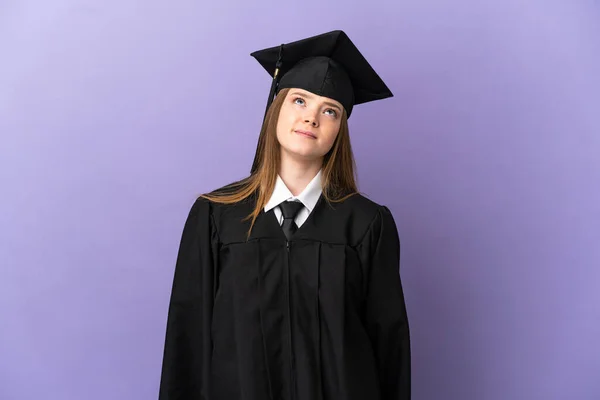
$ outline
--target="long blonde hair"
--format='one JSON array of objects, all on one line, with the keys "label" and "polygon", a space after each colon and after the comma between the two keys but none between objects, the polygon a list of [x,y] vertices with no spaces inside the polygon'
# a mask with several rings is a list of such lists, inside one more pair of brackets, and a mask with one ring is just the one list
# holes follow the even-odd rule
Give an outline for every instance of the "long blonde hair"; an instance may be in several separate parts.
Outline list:
[{"label": "long blonde hair", "polygon": [[[256,169],[249,177],[231,184],[222,189],[201,195],[201,197],[214,202],[224,204],[232,204],[242,201],[255,194],[258,196],[253,212],[242,221],[252,220],[248,234],[249,238],[256,219],[263,209],[273,193],[280,165],[280,145],[277,139],[276,128],[281,108],[290,89],[284,88],[277,95],[268,110],[260,133],[257,151],[258,165]],[[351,196],[358,193],[355,174],[356,166],[351,146],[346,111],[344,110],[341,117],[340,129],[331,150],[324,156],[322,170],[322,181],[323,197],[328,203],[344,201]]]}]

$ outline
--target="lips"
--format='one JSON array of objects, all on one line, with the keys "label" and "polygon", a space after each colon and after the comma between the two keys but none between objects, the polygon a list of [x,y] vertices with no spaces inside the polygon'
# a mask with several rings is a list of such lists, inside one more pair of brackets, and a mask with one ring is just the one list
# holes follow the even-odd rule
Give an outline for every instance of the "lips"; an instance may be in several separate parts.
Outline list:
[{"label": "lips", "polygon": [[299,130],[295,130],[295,132],[301,135],[303,135],[311,138],[316,139],[316,135],[313,133],[309,131]]}]

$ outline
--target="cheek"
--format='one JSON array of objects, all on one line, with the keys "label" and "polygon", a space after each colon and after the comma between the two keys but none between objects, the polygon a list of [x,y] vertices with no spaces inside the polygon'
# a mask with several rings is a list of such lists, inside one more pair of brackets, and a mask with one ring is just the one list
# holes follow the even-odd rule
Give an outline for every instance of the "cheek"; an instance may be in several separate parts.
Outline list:
[{"label": "cheek", "polygon": [[286,139],[285,132],[286,134],[289,130],[289,124],[285,119],[280,117],[277,124],[276,130],[276,134],[279,141],[281,144],[281,141]]},{"label": "cheek", "polygon": [[286,106],[283,106],[280,112],[277,124],[277,135],[283,134],[289,132],[293,126],[292,121],[293,117],[293,113],[288,110]]},{"label": "cheek", "polygon": [[330,148],[332,147],[337,137],[340,128],[340,124],[338,123],[332,123],[331,125],[327,127],[327,129],[326,133],[323,138],[323,143],[325,147]]}]

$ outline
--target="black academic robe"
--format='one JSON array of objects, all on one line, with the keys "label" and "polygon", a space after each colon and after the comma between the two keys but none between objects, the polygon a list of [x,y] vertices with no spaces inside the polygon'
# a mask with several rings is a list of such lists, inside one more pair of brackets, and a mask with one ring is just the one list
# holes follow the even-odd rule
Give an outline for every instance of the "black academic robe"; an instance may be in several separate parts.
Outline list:
[{"label": "black academic robe", "polygon": [[234,205],[218,204],[199,198],[192,207],[184,227],[175,270],[169,309],[159,399],[164,400],[408,400],[410,396],[410,346],[407,316],[399,272],[399,241],[395,222],[389,210],[358,194],[342,202],[328,204],[322,195],[308,218],[288,242],[272,210],[259,214],[250,237],[246,237],[250,221],[240,221],[252,212],[255,202],[254,196]]}]

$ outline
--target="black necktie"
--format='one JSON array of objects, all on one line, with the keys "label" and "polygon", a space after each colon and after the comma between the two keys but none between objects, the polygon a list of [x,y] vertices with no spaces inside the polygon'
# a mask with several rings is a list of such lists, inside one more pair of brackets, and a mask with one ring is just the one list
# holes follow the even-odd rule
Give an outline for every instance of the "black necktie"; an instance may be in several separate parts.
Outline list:
[{"label": "black necktie", "polygon": [[298,212],[302,209],[303,205],[301,202],[293,201],[285,201],[279,205],[282,212],[284,218],[282,226],[283,231],[287,239],[289,240],[293,234],[298,228],[294,220]]}]

